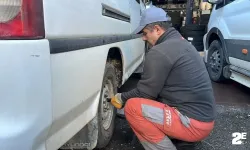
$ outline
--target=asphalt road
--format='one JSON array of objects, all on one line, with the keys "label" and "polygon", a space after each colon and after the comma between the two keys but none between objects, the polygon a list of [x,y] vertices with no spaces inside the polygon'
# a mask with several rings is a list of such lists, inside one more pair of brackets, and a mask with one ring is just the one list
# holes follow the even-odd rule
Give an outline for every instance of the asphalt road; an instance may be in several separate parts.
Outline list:
[{"label": "asphalt road", "polygon": [[[217,116],[214,130],[209,137],[200,143],[196,148],[196,150],[250,150],[250,89],[243,86],[233,81],[230,81],[224,84],[213,83],[214,94],[216,99],[217,107]],[[143,148],[137,140],[133,140],[134,135],[126,120],[117,116],[115,132],[113,136],[112,140],[108,146],[104,150],[143,150]],[[236,132],[247,132],[246,140],[242,140],[243,144],[239,145],[232,145],[232,133]],[[121,91],[127,91],[135,87],[139,79],[135,77],[131,77],[125,84],[121,89]]]}]

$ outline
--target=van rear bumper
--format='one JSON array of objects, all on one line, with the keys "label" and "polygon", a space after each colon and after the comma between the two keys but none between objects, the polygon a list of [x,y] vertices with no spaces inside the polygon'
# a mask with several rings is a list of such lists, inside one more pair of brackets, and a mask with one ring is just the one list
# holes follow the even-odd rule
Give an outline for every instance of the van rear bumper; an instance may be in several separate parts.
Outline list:
[{"label": "van rear bumper", "polygon": [[0,117],[0,149],[3,150],[45,150],[45,143],[50,125],[51,125],[52,119],[51,84],[50,61],[50,55],[49,42],[45,39],[41,40],[0,40]]}]

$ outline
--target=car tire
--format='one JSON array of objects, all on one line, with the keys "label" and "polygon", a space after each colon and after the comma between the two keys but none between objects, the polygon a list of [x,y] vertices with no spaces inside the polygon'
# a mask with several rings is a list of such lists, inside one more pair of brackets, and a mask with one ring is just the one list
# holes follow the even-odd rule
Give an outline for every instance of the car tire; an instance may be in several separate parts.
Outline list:
[{"label": "car tire", "polygon": [[203,46],[203,42],[201,40],[200,42],[190,41],[192,44],[192,45],[197,46]]},{"label": "car tire", "polygon": [[194,46],[198,52],[203,52],[204,50],[204,46],[202,45],[194,45]]},{"label": "car tire", "polygon": [[191,25],[186,25],[182,27],[182,30],[189,31],[205,31],[206,26],[204,25],[199,25],[193,24]]},{"label": "car tire", "polygon": [[182,27],[181,30],[182,35],[186,38],[189,37],[201,37],[201,36],[203,37],[205,33],[205,26],[203,25],[186,25]]},{"label": "car tire", "polygon": [[184,36],[187,37],[201,37],[202,38],[205,34],[205,32],[203,31],[182,31]]},{"label": "car tire", "polygon": [[199,36],[195,35],[197,36],[189,36],[184,33],[181,33],[183,37],[189,41],[196,42],[203,42],[203,37],[204,35],[203,36],[197,35]]},{"label": "car tire", "polygon": [[224,54],[223,48],[220,41],[216,40],[214,40],[210,45],[208,50],[207,67],[208,72],[210,77],[212,81],[217,82],[222,82],[226,79],[223,75],[223,69],[226,65],[226,62]]},{"label": "car tire", "polygon": [[116,79],[115,68],[113,64],[109,63],[107,63],[105,69],[103,81],[102,85],[102,89],[100,97],[99,105],[98,110],[98,139],[96,148],[102,148],[106,147],[109,143],[112,137],[114,131],[115,123],[115,119],[117,110],[116,109],[108,100],[108,98],[109,98],[117,93],[117,83]]}]

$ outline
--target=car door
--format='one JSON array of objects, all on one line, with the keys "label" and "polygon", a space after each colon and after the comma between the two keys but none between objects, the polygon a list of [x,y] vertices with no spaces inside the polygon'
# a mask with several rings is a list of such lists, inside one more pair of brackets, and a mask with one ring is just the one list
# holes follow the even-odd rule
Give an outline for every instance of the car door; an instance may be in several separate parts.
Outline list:
[{"label": "car door", "polygon": [[250,71],[250,54],[247,53],[247,51],[250,51],[250,29],[249,31],[250,23],[250,0],[225,0],[225,5],[223,9],[221,20],[221,24],[223,24],[223,29],[224,31],[227,35],[225,40],[230,63],[233,65],[241,68]]}]

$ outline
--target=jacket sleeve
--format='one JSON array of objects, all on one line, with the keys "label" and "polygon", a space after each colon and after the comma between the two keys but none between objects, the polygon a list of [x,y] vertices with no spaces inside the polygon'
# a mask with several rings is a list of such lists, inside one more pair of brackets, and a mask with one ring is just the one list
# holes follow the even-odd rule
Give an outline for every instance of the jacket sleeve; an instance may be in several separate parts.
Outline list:
[{"label": "jacket sleeve", "polygon": [[123,101],[127,101],[128,99],[137,97],[138,98],[144,98],[156,100],[164,85],[170,71],[172,67],[172,65],[166,56],[157,51],[152,49],[146,56],[144,66],[144,70],[141,79],[138,83],[136,88],[130,91],[122,93],[121,97]]}]

